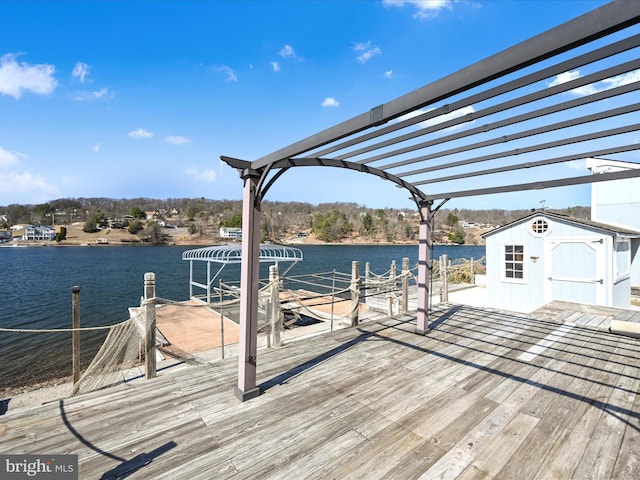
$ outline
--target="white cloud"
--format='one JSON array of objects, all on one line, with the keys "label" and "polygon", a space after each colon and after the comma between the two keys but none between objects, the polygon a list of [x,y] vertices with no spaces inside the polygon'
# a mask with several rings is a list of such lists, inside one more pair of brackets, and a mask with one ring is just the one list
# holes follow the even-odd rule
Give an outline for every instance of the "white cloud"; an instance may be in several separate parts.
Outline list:
[{"label": "white cloud", "polygon": [[101,146],[101,144],[99,143],[95,145],[92,148],[92,149],[94,152],[95,153],[99,153]]},{"label": "white cloud", "polygon": [[391,7],[403,7],[405,4],[414,6],[418,10],[412,17],[421,19],[430,18],[437,16],[440,11],[445,8],[452,9],[452,0],[383,0],[383,5]]},{"label": "white cloud", "polygon": [[388,79],[394,78],[393,77],[393,70],[390,69],[390,70],[384,72],[384,77]]},{"label": "white cloud", "polygon": [[[559,74],[549,83],[549,87],[555,86],[569,82],[581,77],[580,71],[576,70],[574,71],[570,71]],[[579,96],[589,95],[597,92],[593,85],[586,85],[576,88],[569,92]]]},{"label": "white cloud", "polygon": [[174,145],[181,145],[186,144],[191,142],[191,139],[188,138],[183,136],[169,136],[165,137],[165,142]]},{"label": "white cloud", "polygon": [[28,203],[32,202],[36,203],[46,201],[53,197],[59,196],[59,190],[56,185],[47,182],[42,175],[34,174],[30,172],[9,171],[5,173],[0,173],[0,184],[3,185],[2,192],[3,196],[7,198],[28,197],[29,200],[20,203]]},{"label": "white cloud", "polygon": [[19,156],[21,155],[7,150],[0,146],[0,168],[7,168],[10,166],[19,164]]},{"label": "white cloud", "polygon": [[285,45],[280,51],[279,53],[281,57],[288,58],[297,58],[297,56],[293,48],[289,45]]},{"label": "white cloud", "polygon": [[587,170],[586,160],[582,159],[584,160],[576,160],[564,163],[569,168],[574,170],[585,171]]},{"label": "white cloud", "polygon": [[580,77],[580,72],[576,70],[577,71],[570,71],[559,74],[549,83],[550,88],[551,87],[571,81]]},{"label": "white cloud", "polygon": [[277,61],[273,61],[271,62],[270,62],[272,66],[273,72],[277,72],[280,71],[280,67],[278,62]]},{"label": "white cloud", "polygon": [[601,82],[608,86],[605,88],[612,88],[621,86],[635,82],[640,80],[640,70],[637,70],[606,79]]},{"label": "white cloud", "polygon": [[56,185],[49,183],[42,175],[36,174],[26,171],[21,171],[19,167],[21,159],[28,158],[23,153],[9,151],[0,146],[0,185],[3,185],[0,189],[0,203],[14,203],[18,197],[30,199],[20,203],[38,203],[46,201],[51,198],[59,195],[59,190]]},{"label": "white cloud", "polygon": [[82,62],[77,62],[72,71],[72,77],[77,78],[79,79],[81,83],[85,83],[85,79],[89,72],[90,68],[86,63]]},{"label": "white cloud", "polygon": [[20,203],[41,203],[60,195],[60,191],[56,185],[50,183],[41,175],[25,171],[11,170],[4,172],[0,172],[0,184],[2,187],[0,193],[5,199],[0,198],[0,203],[14,203],[16,198],[25,198],[29,200],[20,200]]},{"label": "white cloud", "polygon": [[193,180],[197,182],[201,182],[214,183],[217,178],[216,172],[212,169],[204,169],[202,170],[194,166],[187,169],[186,172],[189,176],[191,176]]},{"label": "white cloud", "polygon": [[138,128],[138,129],[130,131],[128,134],[129,137],[135,139],[147,139],[151,138],[155,135],[154,134],[142,128]]},{"label": "white cloud", "polygon": [[[627,73],[606,79],[601,81],[586,85],[564,92],[579,96],[583,96],[592,94],[638,81],[640,81],[640,70],[636,70]],[[582,76],[579,70],[560,73],[552,80],[547,85],[551,87],[572,81]]]},{"label": "white cloud", "polygon": [[341,104],[334,98],[332,97],[328,97],[323,100],[322,105],[324,107],[337,107]]},{"label": "white cloud", "polygon": [[[460,109],[455,110],[447,114],[440,115],[422,122],[418,123],[418,127],[425,128],[435,125],[457,118],[462,117],[475,112],[475,109],[471,106],[467,106]],[[410,113],[398,118],[398,121],[403,121],[433,110],[434,109],[422,110],[422,109]],[[459,124],[445,129],[443,131],[453,131],[462,128],[463,124]],[[473,121],[464,123],[473,123]]]},{"label": "white cloud", "polygon": [[7,95],[19,99],[24,91],[28,91],[42,95],[51,93],[57,87],[57,82],[54,77],[55,67],[51,65],[45,64],[32,65],[25,63],[18,63],[13,54],[6,54],[0,58],[0,94]]},{"label": "white cloud", "polygon": [[81,101],[90,102],[96,100],[109,100],[113,98],[114,94],[108,88],[104,87],[97,91],[90,92],[86,91],[77,93],[72,99],[76,101]]},{"label": "white cloud", "polygon": [[363,52],[357,56],[358,62],[365,63],[375,56],[382,54],[381,50],[378,46],[371,47],[371,41],[364,43],[357,43],[353,46],[353,50],[357,52]]},{"label": "white cloud", "polygon": [[237,76],[233,70],[229,66],[223,65],[218,67],[214,67],[213,70],[218,72],[222,72],[226,74],[228,83],[229,82],[237,82],[238,80]]}]

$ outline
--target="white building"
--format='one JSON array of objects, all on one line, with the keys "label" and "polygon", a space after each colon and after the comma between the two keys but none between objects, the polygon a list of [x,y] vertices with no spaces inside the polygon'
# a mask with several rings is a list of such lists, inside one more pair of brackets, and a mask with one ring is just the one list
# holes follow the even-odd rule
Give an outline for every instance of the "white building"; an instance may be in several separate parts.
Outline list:
[{"label": "white building", "polygon": [[220,237],[222,238],[233,239],[241,239],[242,237],[242,228],[240,227],[220,227]]},{"label": "white building", "polygon": [[25,229],[25,232],[23,236],[23,240],[42,241],[51,241],[55,239],[55,230],[48,226],[40,225],[36,226],[32,225],[28,225]]},{"label": "white building", "polygon": [[[509,224],[485,233],[487,265],[487,292],[489,306],[513,311],[530,312],[554,300],[623,308],[629,308],[632,288],[640,287],[640,182],[640,178],[592,183],[592,220],[576,219],[548,211],[537,211]],[[600,159],[587,159],[587,165],[593,174],[640,167],[636,164]]]},{"label": "white building", "polygon": [[539,211],[483,235],[486,241],[488,303],[492,307],[521,312],[530,312],[554,300],[605,306],[629,308],[632,282],[631,269],[638,263],[637,248],[632,250],[632,242],[637,242],[640,234],[636,231],[600,223],[573,218],[547,211]]}]

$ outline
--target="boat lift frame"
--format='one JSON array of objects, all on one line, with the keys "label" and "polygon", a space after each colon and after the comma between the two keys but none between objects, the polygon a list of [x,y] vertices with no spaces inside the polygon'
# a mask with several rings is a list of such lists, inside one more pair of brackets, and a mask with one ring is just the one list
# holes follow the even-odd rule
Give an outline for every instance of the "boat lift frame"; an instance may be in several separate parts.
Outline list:
[{"label": "boat lift frame", "polygon": [[[189,283],[189,298],[194,299],[193,290],[194,286],[206,290],[207,303],[211,303],[211,296],[212,284],[219,276],[224,268],[230,264],[241,264],[242,260],[241,244],[235,245],[225,245],[204,247],[183,252],[182,259],[189,261],[190,278]],[[289,262],[290,264],[281,275],[283,276],[299,261],[303,261],[303,253],[300,249],[283,245],[271,244],[261,244],[259,251],[259,263],[273,263],[277,265],[282,262]],[[194,261],[200,261],[207,262],[207,276],[206,283],[201,283],[194,280]],[[212,277],[212,263],[216,263],[221,265]]]}]

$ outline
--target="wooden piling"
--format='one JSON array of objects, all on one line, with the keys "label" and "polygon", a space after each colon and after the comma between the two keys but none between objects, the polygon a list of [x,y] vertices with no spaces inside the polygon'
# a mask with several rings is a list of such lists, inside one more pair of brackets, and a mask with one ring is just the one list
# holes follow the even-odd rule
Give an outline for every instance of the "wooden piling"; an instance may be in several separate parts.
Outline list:
[{"label": "wooden piling", "polygon": [[72,289],[72,326],[73,330],[72,335],[72,360],[73,384],[75,384],[79,381],[80,375],[80,330],[79,332],[80,324],[80,287],[75,285]]},{"label": "wooden piling", "polygon": [[440,302],[448,302],[448,265],[449,261],[448,259],[448,255],[444,254],[440,256],[440,273],[441,281],[440,298]]},{"label": "wooden piling", "polygon": [[331,305],[331,312],[330,327],[330,331],[333,332],[334,328],[334,315],[335,293],[335,285],[336,281],[335,277],[336,275],[336,271],[337,270],[333,269],[332,280],[332,284]]},{"label": "wooden piling", "polygon": [[409,274],[409,258],[405,256],[402,260],[402,294],[401,307],[402,313],[407,313],[408,309],[408,296]]},{"label": "wooden piling", "polygon": [[273,347],[279,347],[282,345],[281,335],[282,327],[280,311],[279,284],[279,273],[277,265],[271,265],[269,268],[269,281],[271,285],[270,314],[271,329],[273,337]]},{"label": "wooden piling", "polygon": [[223,309],[222,305],[224,300],[222,280],[220,278],[219,283],[219,306],[220,324],[221,346],[221,359],[225,359],[225,350],[224,329],[224,318]]},{"label": "wooden piling", "polygon": [[146,333],[145,340],[145,379],[155,378],[156,374],[156,315],[155,300],[156,294],[155,273],[151,272],[147,272],[144,276],[144,294],[145,316]]},{"label": "wooden piling", "polygon": [[351,316],[351,327],[359,325],[359,310],[360,286],[360,272],[359,261],[352,261],[352,272],[351,289],[351,293],[352,303],[355,305]]}]

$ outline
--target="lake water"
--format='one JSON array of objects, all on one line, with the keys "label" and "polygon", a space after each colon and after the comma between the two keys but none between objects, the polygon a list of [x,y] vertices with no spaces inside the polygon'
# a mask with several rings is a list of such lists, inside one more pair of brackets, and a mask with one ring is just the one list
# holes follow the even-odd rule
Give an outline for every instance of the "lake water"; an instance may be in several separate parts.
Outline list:
[{"label": "lake water", "polygon": [[[157,296],[173,300],[187,300],[189,296],[189,262],[181,260],[183,251],[195,248],[182,246],[97,246],[93,247],[0,248],[0,291],[2,295],[2,307],[0,311],[0,327],[34,329],[70,328],[72,319],[72,286],[80,286],[81,327],[110,325],[128,319],[128,307],[140,305],[145,272],[155,272]],[[10,333],[0,332],[0,390],[10,385],[16,386],[55,376],[69,375],[71,371],[71,333]],[[350,274],[352,260],[360,261],[362,275],[367,261],[375,275],[389,271],[391,261],[395,260],[399,273],[403,258],[408,257],[411,269],[417,265],[418,245],[384,246],[340,245],[322,246],[300,245],[305,259],[293,267],[288,275],[299,275],[335,271]],[[464,258],[482,258],[486,252],[484,246],[434,246],[434,258],[446,253],[451,259]],[[84,363],[88,362],[102,342],[103,333],[83,332],[80,337]],[[227,266],[220,276],[226,282],[237,281],[239,277],[239,266]],[[268,266],[261,266],[261,277],[265,278]]]}]

